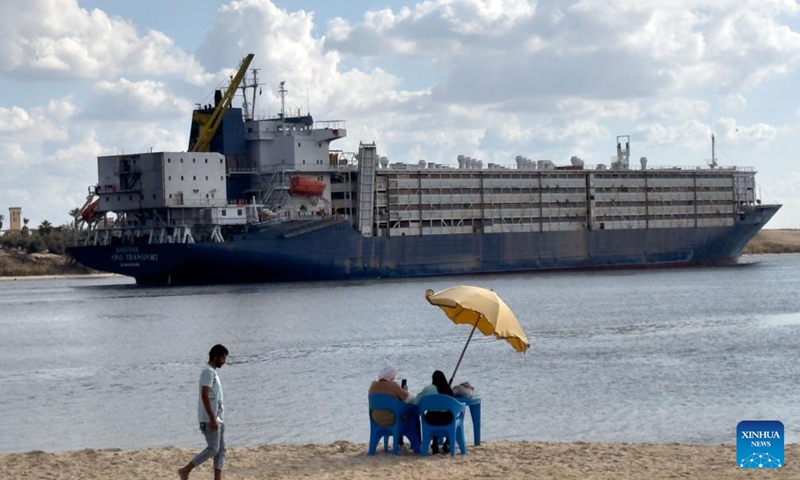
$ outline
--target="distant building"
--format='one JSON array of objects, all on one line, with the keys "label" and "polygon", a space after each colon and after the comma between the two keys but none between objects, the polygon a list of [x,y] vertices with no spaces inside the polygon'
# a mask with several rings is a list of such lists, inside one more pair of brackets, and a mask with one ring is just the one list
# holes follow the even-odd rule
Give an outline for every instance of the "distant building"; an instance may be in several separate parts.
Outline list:
[{"label": "distant building", "polygon": [[9,207],[9,231],[20,231],[22,228],[22,220],[21,207]]}]

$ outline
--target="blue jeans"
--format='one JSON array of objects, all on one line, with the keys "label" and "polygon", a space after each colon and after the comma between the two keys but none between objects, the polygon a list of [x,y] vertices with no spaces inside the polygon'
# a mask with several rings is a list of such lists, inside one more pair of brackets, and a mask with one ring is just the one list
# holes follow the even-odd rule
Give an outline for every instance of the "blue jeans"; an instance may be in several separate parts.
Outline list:
[{"label": "blue jeans", "polygon": [[204,435],[208,446],[191,461],[196,466],[200,465],[213,456],[214,469],[222,470],[224,463],[226,450],[224,437],[225,423],[218,423],[219,427],[217,431],[212,431],[207,423],[200,423],[200,430]]}]

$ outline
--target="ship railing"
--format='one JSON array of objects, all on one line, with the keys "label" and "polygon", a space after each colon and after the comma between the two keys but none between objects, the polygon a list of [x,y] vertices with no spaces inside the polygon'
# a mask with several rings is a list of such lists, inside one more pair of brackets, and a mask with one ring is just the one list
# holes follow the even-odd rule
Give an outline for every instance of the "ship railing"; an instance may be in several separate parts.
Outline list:
[{"label": "ship railing", "polygon": [[[140,243],[145,239],[150,244],[195,243],[191,227],[183,224],[179,226],[159,227],[150,228],[146,227],[135,228],[117,227],[92,230],[82,241],[83,245],[94,246],[104,246],[119,242],[125,245],[131,245]],[[218,226],[214,225],[211,237],[213,241],[223,241]]]},{"label": "ship railing", "polygon": [[228,168],[227,173],[230,174],[248,174],[253,175],[259,173],[257,168],[252,166],[247,167],[232,167]]},{"label": "ship railing", "polygon": [[206,208],[225,207],[227,203],[227,200],[223,198],[217,199],[210,199],[182,199],[170,199],[165,202],[165,206],[171,208],[194,208],[201,207]]},{"label": "ship railing", "polygon": [[346,121],[342,120],[323,120],[321,121],[315,121],[315,128],[328,129],[334,130],[339,129],[346,129]]},{"label": "ship railing", "polygon": [[[392,162],[385,167],[376,168],[378,172],[403,170],[420,171],[435,170],[460,171],[484,171],[545,172],[554,172],[566,170],[585,171],[604,171],[616,173],[625,172],[643,171],[639,164],[631,162],[627,168],[613,168],[608,164],[585,165],[580,167],[569,165],[554,165],[550,168],[519,168],[515,165],[509,164],[492,163],[491,166],[485,166],[481,168],[461,168],[455,163],[437,163],[434,168],[422,167],[415,163]],[[754,172],[754,166],[717,166],[713,168],[708,165],[703,166],[693,165],[647,165],[644,171],[693,171],[697,170],[708,171],[731,171]]]}]

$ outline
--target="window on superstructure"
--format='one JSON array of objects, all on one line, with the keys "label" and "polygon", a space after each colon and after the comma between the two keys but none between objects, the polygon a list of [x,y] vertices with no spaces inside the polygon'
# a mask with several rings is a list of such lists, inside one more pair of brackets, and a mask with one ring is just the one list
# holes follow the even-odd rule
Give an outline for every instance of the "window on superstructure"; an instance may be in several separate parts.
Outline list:
[{"label": "window on superstructure", "polygon": [[183,163],[183,158],[181,158],[180,161],[180,163]]}]

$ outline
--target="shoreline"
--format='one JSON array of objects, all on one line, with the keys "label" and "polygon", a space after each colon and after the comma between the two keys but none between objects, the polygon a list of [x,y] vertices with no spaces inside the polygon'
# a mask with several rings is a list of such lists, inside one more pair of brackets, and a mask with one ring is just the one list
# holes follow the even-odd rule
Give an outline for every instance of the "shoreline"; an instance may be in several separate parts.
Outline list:
[{"label": "shoreline", "polygon": [[81,274],[75,273],[77,274],[57,274],[35,275],[9,276],[0,276],[0,282],[5,281],[30,280],[43,280],[66,279],[88,279],[99,278],[122,277],[122,275],[111,273],[101,273]]},{"label": "shoreline", "polygon": [[[288,479],[297,478],[311,479],[344,478],[363,480],[378,478],[417,479],[492,478],[584,479],[588,480],[697,478],[722,480],[752,478],[752,471],[737,467],[735,445],[716,445],[605,443],[564,443],[516,441],[485,442],[477,448],[468,441],[468,455],[419,457],[404,448],[398,457],[378,450],[377,456],[368,457],[366,444],[338,441],[328,444],[284,445],[265,445],[254,447],[229,447],[224,473],[226,480],[244,480],[268,478]],[[107,449],[101,450],[88,449],[72,452],[48,453],[37,451],[0,455],[0,470],[16,479],[65,478],[132,480],[137,479],[177,479],[177,470],[203,448],[199,437],[196,449],[169,447],[134,450]],[[765,469],[758,473],[759,479],[800,478],[800,464],[795,461],[800,455],[800,444],[790,444],[785,447],[786,466],[778,469]],[[205,478],[211,474],[211,461],[196,468],[191,478]]]}]

